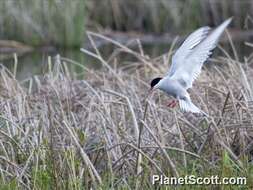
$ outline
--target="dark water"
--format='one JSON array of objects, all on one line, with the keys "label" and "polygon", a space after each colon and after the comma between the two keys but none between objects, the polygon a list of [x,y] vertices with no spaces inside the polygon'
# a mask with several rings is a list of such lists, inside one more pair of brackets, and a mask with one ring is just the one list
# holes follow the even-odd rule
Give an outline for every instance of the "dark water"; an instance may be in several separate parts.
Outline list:
[{"label": "dark water", "polygon": [[[39,74],[45,69],[48,62],[48,58],[50,55],[53,59],[58,53],[62,57],[68,58],[85,66],[89,68],[96,69],[100,69],[101,65],[98,60],[80,51],[80,49],[71,49],[63,50],[65,49],[53,50],[49,49],[48,51],[44,49],[40,50],[38,49],[26,54],[20,55],[18,57],[17,79],[23,80],[34,75]],[[143,47],[145,53],[151,57],[155,57],[167,52],[168,52],[170,45],[166,45],[162,44],[163,45],[147,45]],[[100,48],[101,54],[106,61],[115,49],[112,45],[106,45]],[[14,55],[15,51],[7,56],[11,58],[9,58],[1,61],[6,67],[12,71],[14,66]],[[116,58],[120,58],[119,62],[130,61],[134,61],[133,57],[123,53]],[[68,67],[71,71],[75,71],[80,72],[80,67],[70,63],[69,63]],[[130,49],[138,51],[136,46]]]},{"label": "dark water", "polygon": [[[46,67],[48,60],[48,56],[55,57],[58,53],[62,56],[75,61],[89,68],[97,69],[101,69],[101,64],[95,59],[91,57],[80,51],[80,49],[69,49],[65,50],[63,49],[55,50],[57,49],[51,50],[44,49],[42,50],[35,50],[31,52],[18,57],[17,79],[22,80],[32,76],[36,74],[40,74]],[[170,44],[166,44],[151,44],[143,45],[143,49],[145,54],[152,58],[156,57],[169,51],[170,47]],[[246,46],[243,42],[237,41],[233,44],[235,44],[236,51],[240,60],[243,60],[243,57],[247,57],[252,51],[253,53],[253,48]],[[106,61],[115,49],[112,45],[105,45],[100,48],[101,54]],[[117,57],[119,62],[122,63],[129,61],[134,61],[132,56],[125,54],[121,54],[121,56]],[[9,59],[6,59],[1,61],[5,66],[11,70],[13,70],[14,61],[13,57]],[[232,50],[231,45],[227,43],[223,43],[222,46],[226,51],[228,51],[232,58],[235,57]],[[81,68],[68,62],[70,71],[75,71],[80,72]],[[217,47],[213,56],[224,55]],[[139,51],[137,47],[132,47],[130,48],[136,51]],[[180,44],[180,42],[177,42],[176,49]]]},{"label": "dark water", "polygon": [[[96,60],[86,55],[79,50],[81,49],[71,49],[65,50],[61,49],[57,50],[38,50],[40,49],[18,56],[17,79],[22,80],[23,80],[34,75],[40,74],[44,71],[47,66],[49,55],[52,59],[52,62],[54,62],[54,57],[58,54],[62,57],[64,57],[75,61],[90,68],[99,69],[100,65]],[[10,54],[10,58],[1,61],[6,67],[12,71],[14,66],[14,56]],[[77,66],[70,63],[68,63],[69,64],[68,66],[70,70],[74,70],[79,69],[80,71],[80,67]]]}]

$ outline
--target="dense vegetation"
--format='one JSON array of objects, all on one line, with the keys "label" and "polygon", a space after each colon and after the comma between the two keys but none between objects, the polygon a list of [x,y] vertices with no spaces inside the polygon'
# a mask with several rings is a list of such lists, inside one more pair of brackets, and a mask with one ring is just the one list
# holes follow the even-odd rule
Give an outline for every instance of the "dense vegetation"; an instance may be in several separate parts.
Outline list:
[{"label": "dense vegetation", "polygon": [[28,0],[16,1],[0,1],[0,35],[1,39],[6,39],[19,41],[27,44],[36,46],[49,45],[73,47],[80,47],[82,43],[85,36],[85,1],[81,0],[67,1],[65,0],[61,1],[57,0],[35,1]]},{"label": "dense vegetation", "polygon": [[217,25],[227,18],[233,16],[236,18],[233,24],[235,28],[247,28],[250,18],[253,6],[253,2],[249,0],[237,1],[239,0],[172,0],[127,0],[76,0],[72,1],[64,0],[56,0],[34,1],[29,0],[15,1],[0,1],[0,35],[1,39],[7,39],[19,41],[31,45],[54,45],[68,47],[82,46],[85,36],[85,29],[100,31],[107,29],[112,30],[129,32],[130,31],[136,31],[144,33],[154,33],[158,34],[167,33],[184,34],[200,26],[207,24],[213,26]]},{"label": "dense vegetation", "polygon": [[[99,60],[104,67],[100,70],[88,69],[77,62],[58,56],[55,62],[48,58],[47,71],[44,75],[34,76],[24,81],[17,81],[15,77],[17,62],[12,73],[2,66],[0,76],[0,189],[106,189],[149,189],[160,188],[151,184],[151,175],[156,174],[163,174],[169,176],[182,176],[187,175],[206,176],[217,175],[221,177],[247,177],[247,184],[239,186],[235,185],[205,186],[176,186],[180,189],[253,189],[253,174],[252,156],[253,124],[252,118],[253,110],[252,55],[245,59],[243,65],[237,58],[236,52],[231,55],[224,51],[223,56],[216,59],[211,59],[211,64],[205,68],[191,93],[194,102],[211,116],[204,117],[188,113],[183,113],[177,109],[169,109],[165,104],[167,97],[158,91],[151,99],[145,99],[149,85],[150,77],[163,75],[166,71],[172,54],[173,46],[169,53],[155,59],[151,59],[146,56],[141,47],[136,51],[104,37],[90,32],[88,37],[92,40],[94,36],[108,40],[117,47],[109,58],[101,57],[100,51],[94,47],[94,52],[81,50],[85,53]],[[135,61],[126,64],[117,62],[117,58],[122,52],[132,56]],[[74,64],[80,67],[79,72],[69,73],[67,64]],[[173,186],[165,186],[161,189],[173,189]]]}]

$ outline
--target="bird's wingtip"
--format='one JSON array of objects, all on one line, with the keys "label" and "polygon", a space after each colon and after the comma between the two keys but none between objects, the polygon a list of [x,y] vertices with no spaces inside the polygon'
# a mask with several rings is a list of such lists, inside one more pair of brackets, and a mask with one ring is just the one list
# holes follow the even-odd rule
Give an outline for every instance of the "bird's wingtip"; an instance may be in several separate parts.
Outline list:
[{"label": "bird's wingtip", "polygon": [[232,16],[227,19],[227,20],[232,21],[234,17],[235,16]]},{"label": "bird's wingtip", "polygon": [[232,21],[233,20],[233,16],[227,19],[223,22],[225,25],[229,25]]}]

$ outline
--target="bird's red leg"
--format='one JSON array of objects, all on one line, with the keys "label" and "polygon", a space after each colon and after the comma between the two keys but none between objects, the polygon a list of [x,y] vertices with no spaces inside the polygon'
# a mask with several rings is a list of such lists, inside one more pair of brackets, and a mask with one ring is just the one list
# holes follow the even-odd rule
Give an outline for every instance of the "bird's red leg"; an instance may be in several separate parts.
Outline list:
[{"label": "bird's red leg", "polygon": [[177,100],[173,100],[167,104],[168,107],[173,108],[177,105],[178,101],[177,103]]},{"label": "bird's red leg", "polygon": [[167,104],[168,107],[173,108],[174,103],[175,105],[175,100],[173,100]]},{"label": "bird's red leg", "polygon": [[176,106],[178,102],[176,99],[171,106],[172,108],[176,107]]}]

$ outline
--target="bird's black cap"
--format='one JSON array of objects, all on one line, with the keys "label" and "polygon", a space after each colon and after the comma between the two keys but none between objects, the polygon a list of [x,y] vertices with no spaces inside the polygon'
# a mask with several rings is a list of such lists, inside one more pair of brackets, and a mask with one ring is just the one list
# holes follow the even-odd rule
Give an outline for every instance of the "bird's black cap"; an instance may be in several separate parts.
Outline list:
[{"label": "bird's black cap", "polygon": [[151,88],[152,88],[163,78],[159,77],[154,79],[153,79],[150,84]]}]

